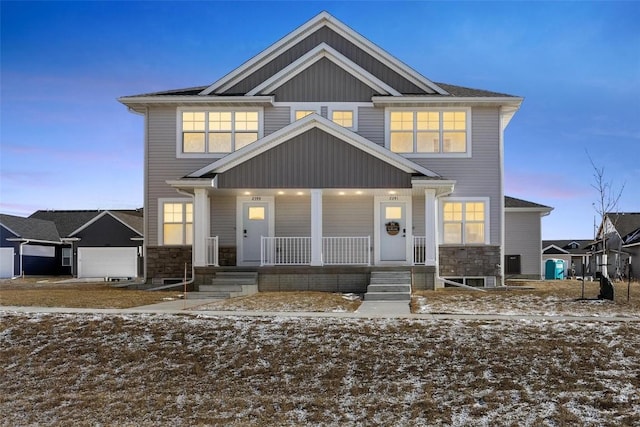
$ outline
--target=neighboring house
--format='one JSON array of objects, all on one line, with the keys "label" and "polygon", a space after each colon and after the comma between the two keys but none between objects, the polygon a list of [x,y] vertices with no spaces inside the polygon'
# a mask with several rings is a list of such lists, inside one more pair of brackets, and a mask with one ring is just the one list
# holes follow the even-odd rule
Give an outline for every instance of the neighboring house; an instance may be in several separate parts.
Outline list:
[{"label": "neighboring house", "polygon": [[441,286],[441,277],[480,287],[502,284],[505,229],[503,167],[504,130],[520,106],[523,98],[494,92],[432,82],[324,11],[211,85],[123,97],[118,100],[131,110],[144,116],[145,183],[144,202],[146,279],[183,278],[185,265],[193,266],[196,284],[205,283],[222,268],[258,271],[260,289],[365,290],[371,270],[387,268],[411,270],[414,288]]},{"label": "neighboring house", "polygon": [[80,278],[107,277],[112,278],[131,278],[139,276],[141,268],[141,263],[143,240],[143,215],[141,210],[43,210],[33,213],[30,218],[36,218],[50,221],[55,224],[62,240],[70,246],[70,273]]},{"label": "neighboring house", "polygon": [[554,209],[547,206],[511,197],[505,195],[505,242],[504,273],[506,278],[516,278],[539,279],[543,276],[541,243],[542,235],[542,217],[548,215]]},{"label": "neighboring house", "polygon": [[609,213],[605,214],[602,225],[600,224],[593,247],[593,268],[598,269],[595,271],[602,271],[603,257],[603,239],[606,243],[607,253],[607,268],[609,277],[614,278],[619,278],[627,275],[629,261],[631,262],[633,270],[632,277],[636,279],[640,278],[640,242],[640,213],[618,213]]},{"label": "neighboring house", "polygon": [[542,240],[543,252],[543,265],[546,260],[553,259],[560,259],[564,261],[566,268],[564,272],[564,277],[570,277],[574,276],[583,277],[589,277],[594,278],[595,272],[590,264],[591,252],[593,243],[593,239],[583,239],[581,240]]},{"label": "neighboring house", "polygon": [[49,275],[70,274],[69,267],[68,248],[66,249],[53,222],[40,219],[29,218],[0,214],[0,278],[9,278],[24,275]]}]

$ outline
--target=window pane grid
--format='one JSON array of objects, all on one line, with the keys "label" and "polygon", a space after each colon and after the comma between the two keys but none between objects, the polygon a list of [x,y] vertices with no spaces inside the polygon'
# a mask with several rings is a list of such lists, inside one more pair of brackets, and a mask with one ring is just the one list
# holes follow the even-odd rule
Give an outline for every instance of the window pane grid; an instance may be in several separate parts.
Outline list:
[{"label": "window pane grid", "polygon": [[201,112],[182,112],[182,152],[187,153],[229,153],[239,149],[253,142],[257,141],[259,128],[259,113],[255,111],[206,111]]},{"label": "window pane grid", "polygon": [[485,221],[486,217],[485,212],[485,202],[445,202],[443,205],[443,243],[448,244],[485,244]]},{"label": "window pane grid", "polygon": [[402,153],[467,153],[467,113],[463,111],[391,111],[389,117],[390,150],[395,152]]},{"label": "window pane grid", "polygon": [[163,208],[163,244],[168,245],[191,245],[193,240],[193,203],[187,203],[177,202],[175,203],[164,203]]}]

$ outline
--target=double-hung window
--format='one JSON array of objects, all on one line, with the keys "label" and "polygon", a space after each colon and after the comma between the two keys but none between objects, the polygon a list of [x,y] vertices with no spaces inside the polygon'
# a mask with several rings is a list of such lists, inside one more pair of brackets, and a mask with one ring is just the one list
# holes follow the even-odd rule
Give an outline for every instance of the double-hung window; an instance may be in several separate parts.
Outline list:
[{"label": "double-hung window", "polygon": [[181,152],[186,154],[199,153],[230,153],[258,140],[260,125],[260,112],[255,110],[239,111],[219,111],[181,111],[179,117],[181,128]]},{"label": "double-hung window", "polygon": [[389,147],[391,151],[398,153],[452,154],[463,154],[468,152],[468,112],[464,110],[438,111],[431,111],[391,110],[388,117],[389,129]]},{"label": "double-hung window", "polygon": [[487,225],[488,217],[487,208],[488,202],[484,201],[473,200],[471,201],[445,201],[442,206],[442,217],[443,225],[442,242],[445,244],[483,244],[487,243]]},{"label": "double-hung window", "polygon": [[67,247],[63,247],[61,251],[61,265],[64,266],[71,266],[72,262],[72,248]]},{"label": "double-hung window", "polygon": [[162,245],[191,245],[193,241],[193,204],[189,202],[170,201],[172,202],[162,202]]}]

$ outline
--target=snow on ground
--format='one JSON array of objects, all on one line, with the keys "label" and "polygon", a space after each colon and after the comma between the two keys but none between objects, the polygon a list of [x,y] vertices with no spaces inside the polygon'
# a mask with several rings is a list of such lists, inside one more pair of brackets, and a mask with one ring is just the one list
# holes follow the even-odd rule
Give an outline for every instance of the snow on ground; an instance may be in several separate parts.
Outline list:
[{"label": "snow on ground", "polygon": [[[414,313],[493,314],[511,315],[576,316],[583,316],[606,317],[611,316],[640,317],[640,312],[635,305],[628,305],[623,303],[606,300],[570,298],[556,295],[540,295],[518,291],[513,292],[505,291],[496,291],[479,296],[473,292],[468,291],[459,293],[443,295],[436,293],[416,297]],[[509,296],[499,295],[504,292],[509,292]]]},{"label": "snow on ground", "polygon": [[379,425],[520,425],[524,426],[599,425],[631,426],[640,424],[640,322],[564,321],[486,321],[276,317],[135,315],[68,315],[2,313],[0,325],[0,426],[28,425],[229,425],[233,426],[290,425],[362,426]]}]

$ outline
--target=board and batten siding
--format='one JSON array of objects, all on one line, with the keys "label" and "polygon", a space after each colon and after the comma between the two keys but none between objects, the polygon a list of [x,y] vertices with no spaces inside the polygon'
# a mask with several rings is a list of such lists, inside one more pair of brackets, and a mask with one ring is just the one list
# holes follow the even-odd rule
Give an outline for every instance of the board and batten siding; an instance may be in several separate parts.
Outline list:
[{"label": "board and batten siding", "polygon": [[542,276],[541,265],[542,254],[541,241],[541,218],[539,212],[519,212],[507,211],[505,214],[505,255],[521,255],[521,275]]},{"label": "board and batten siding", "polygon": [[411,188],[411,175],[317,128],[313,128],[218,175],[218,188],[400,188]]},{"label": "board and batten siding", "polygon": [[176,159],[177,129],[177,113],[176,107],[158,108],[149,108],[148,117],[148,128],[146,156],[146,191],[144,204],[145,210],[145,221],[147,225],[145,238],[147,246],[154,246],[158,244],[158,198],[188,198],[177,193],[175,189],[166,184],[166,180],[178,179],[211,163],[214,159],[208,158]]},{"label": "board and batten siding", "polygon": [[322,27],[294,45],[223,93],[228,94],[244,94],[269,78],[323,42],[330,46],[370,73],[402,93],[415,94],[424,94],[425,92],[393,70],[362,50],[334,31],[326,27]]},{"label": "board and batten siding", "polygon": [[411,158],[411,160],[435,172],[446,179],[456,180],[456,185],[451,197],[490,197],[490,245],[501,245],[501,210],[503,194],[501,179],[501,170],[500,145],[499,141],[500,129],[499,109],[491,107],[473,107],[472,112],[471,123],[472,156],[467,158],[448,158],[444,157],[424,158]]},{"label": "board and batten siding", "polygon": [[370,236],[373,244],[374,220],[374,200],[372,196],[362,195],[356,195],[352,196],[323,196],[323,237],[339,237],[343,236],[356,237],[363,237]]},{"label": "board and batten siding", "polygon": [[370,102],[372,98],[377,92],[343,69],[327,59],[323,58],[302,72],[273,91],[276,101],[281,102]]}]

